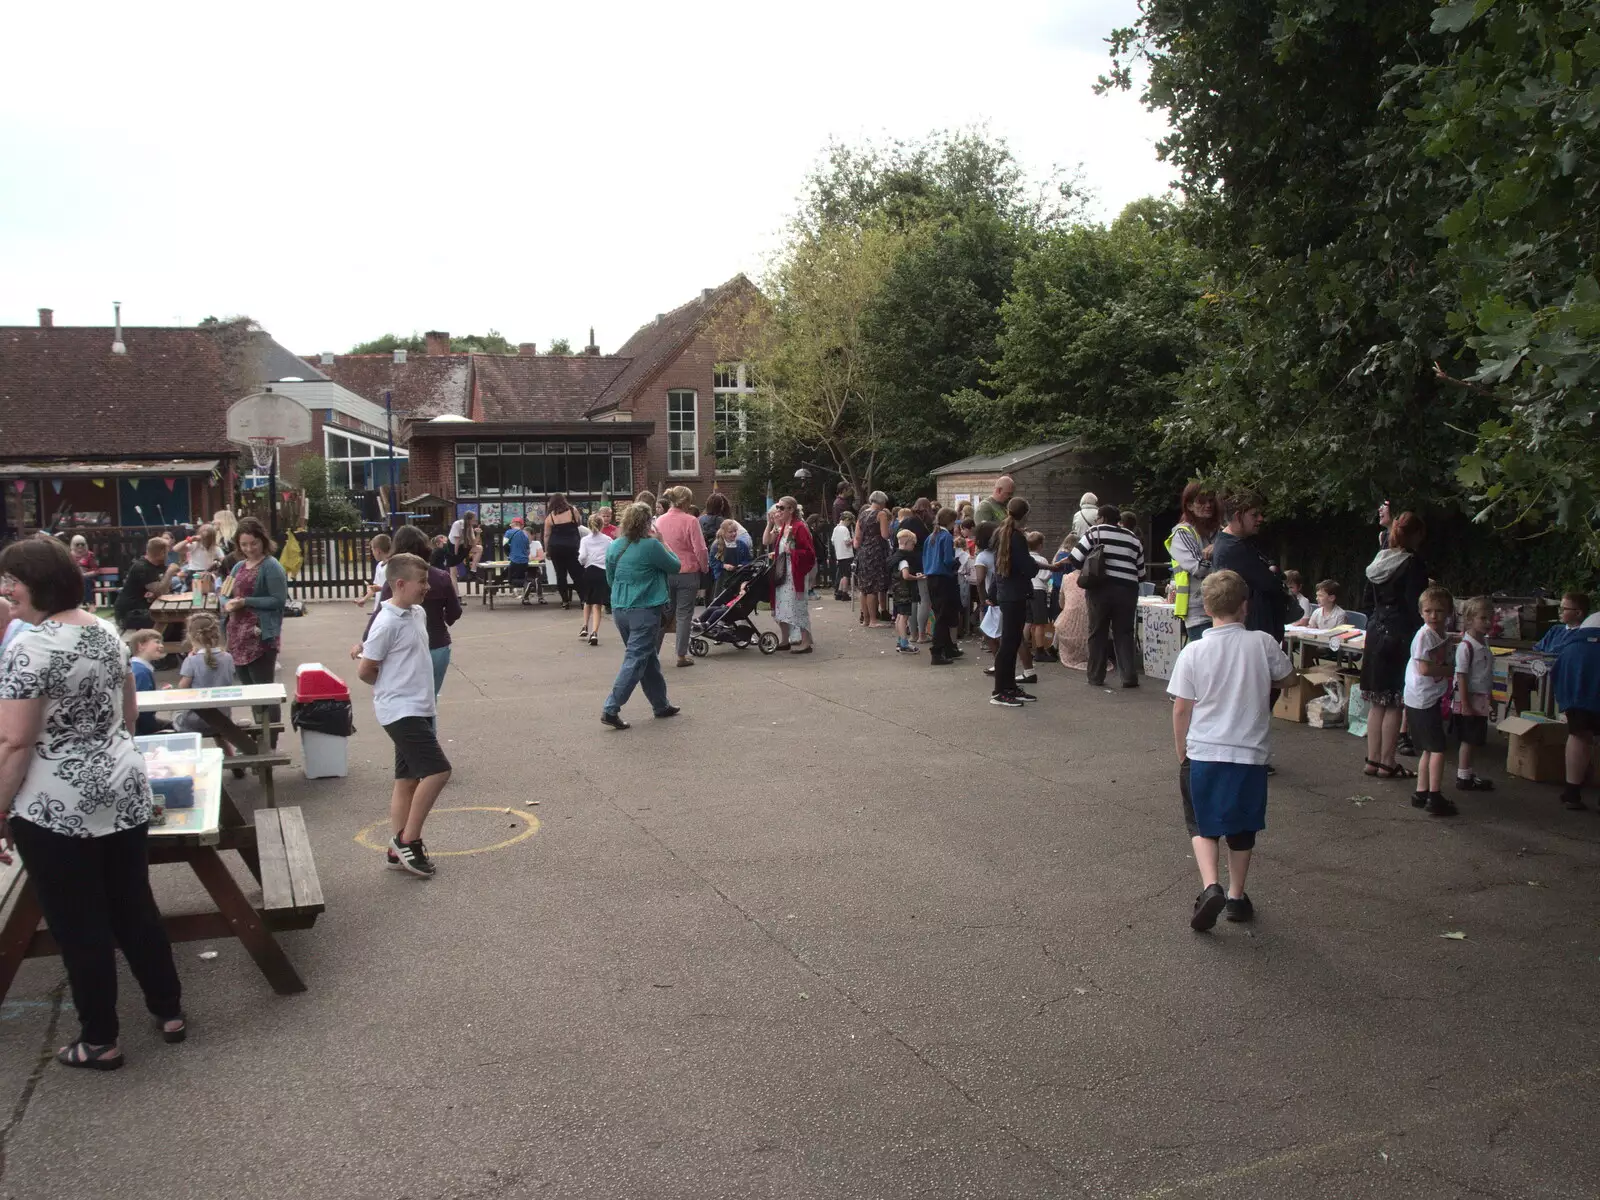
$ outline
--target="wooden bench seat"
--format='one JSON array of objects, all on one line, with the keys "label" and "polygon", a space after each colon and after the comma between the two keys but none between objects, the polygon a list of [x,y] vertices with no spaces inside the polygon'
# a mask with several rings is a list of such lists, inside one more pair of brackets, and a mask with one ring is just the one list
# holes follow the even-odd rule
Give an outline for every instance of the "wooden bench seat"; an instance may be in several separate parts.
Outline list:
[{"label": "wooden bench seat", "polygon": [[310,928],[326,906],[300,807],[256,809],[255,824],[258,850],[260,858],[262,895],[261,914],[268,927],[274,930]]}]

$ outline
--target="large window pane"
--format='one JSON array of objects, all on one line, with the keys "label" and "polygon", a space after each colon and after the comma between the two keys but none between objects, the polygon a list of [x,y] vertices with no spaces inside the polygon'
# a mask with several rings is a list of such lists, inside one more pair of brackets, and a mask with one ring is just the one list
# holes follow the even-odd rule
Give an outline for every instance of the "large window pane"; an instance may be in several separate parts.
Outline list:
[{"label": "large window pane", "polygon": [[567,471],[567,484],[566,491],[576,494],[586,493],[589,489],[588,457],[569,453],[565,460]]},{"label": "large window pane", "polygon": [[476,462],[474,457],[460,457],[459,452],[456,461],[456,490],[458,498],[465,499],[476,497],[478,493]]},{"label": "large window pane", "polygon": [[547,455],[545,461],[546,494],[569,491],[567,469],[567,459],[565,455]]},{"label": "large window pane", "polygon": [[478,476],[479,496],[499,496],[501,488],[501,477],[500,460],[498,456],[485,456],[480,453],[478,464]]},{"label": "large window pane", "polygon": [[631,475],[632,460],[630,456],[614,456],[612,460],[611,473],[611,484],[614,495],[618,497],[631,496],[634,492]]},{"label": "large window pane", "polygon": [[669,473],[691,473],[696,471],[698,462],[697,435],[697,394],[691,390],[673,390],[668,392],[668,461]]},{"label": "large window pane", "polygon": [[350,444],[347,438],[325,432],[326,446],[326,457],[332,459],[347,458],[351,456]]},{"label": "large window pane", "polygon": [[545,466],[546,460],[542,454],[527,454],[525,444],[525,455],[523,459],[523,483],[526,494],[541,501],[548,491]]}]

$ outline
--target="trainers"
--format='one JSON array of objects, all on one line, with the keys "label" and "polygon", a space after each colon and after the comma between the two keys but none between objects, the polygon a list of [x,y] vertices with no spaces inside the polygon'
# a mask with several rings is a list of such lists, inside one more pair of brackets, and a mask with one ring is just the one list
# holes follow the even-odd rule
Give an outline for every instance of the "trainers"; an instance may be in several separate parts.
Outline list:
[{"label": "trainers", "polygon": [[619,713],[602,711],[601,718],[601,723],[615,730],[626,730],[630,728],[630,724],[622,718]]},{"label": "trainers", "polygon": [[433,877],[436,872],[436,867],[427,855],[423,842],[419,839],[408,843],[402,843],[398,837],[391,840],[390,849],[396,854],[401,868],[412,874],[422,877]]},{"label": "trainers", "polygon": [[1225,919],[1231,922],[1247,922],[1253,919],[1253,905],[1246,893],[1237,898],[1228,897],[1225,906]]},{"label": "trainers", "polygon": [[1018,708],[1024,707],[1024,703],[1020,696],[1007,693],[995,693],[991,697],[989,702],[993,705]]},{"label": "trainers", "polygon": [[1037,702],[1038,698],[1036,695],[1026,692],[1019,687],[1011,693],[1016,698],[1025,702]]},{"label": "trainers", "polygon": [[1490,791],[1494,790],[1493,782],[1478,776],[1474,773],[1464,777],[1457,775],[1456,780],[1456,786],[1458,790],[1471,791]]},{"label": "trainers", "polygon": [[905,645],[897,645],[896,649],[896,653],[903,654],[914,654],[919,652],[918,647],[909,644]]},{"label": "trainers", "polygon": [[658,711],[653,714],[656,719],[667,719],[675,716],[679,714],[681,710],[679,706],[669,705]]},{"label": "trainers", "polygon": [[959,658],[964,656],[964,650],[957,646],[952,646],[948,652],[949,658]]},{"label": "trainers", "polygon": [[1191,928],[1197,931],[1206,931],[1214,926],[1227,901],[1226,894],[1219,884],[1211,884],[1196,899],[1191,920]]},{"label": "trainers", "polygon": [[1396,754],[1411,757],[1417,757],[1417,753],[1411,736],[1407,733],[1401,733],[1398,738],[1396,746]]},{"label": "trainers", "polygon": [[1568,784],[1563,790],[1560,798],[1563,808],[1574,811],[1585,811],[1586,806],[1582,798],[1580,788]]},{"label": "trainers", "polygon": [[1415,808],[1422,809],[1427,807],[1430,798],[1428,793],[1420,791],[1413,793],[1411,800],[1411,805]]},{"label": "trainers", "polygon": [[1426,810],[1430,816],[1440,817],[1457,815],[1459,810],[1454,803],[1439,793],[1432,793],[1429,797]]},{"label": "trainers", "polygon": [[936,666],[946,666],[955,665],[955,660],[952,658],[935,654],[930,654],[929,665]]},{"label": "trainers", "polygon": [[390,843],[386,850],[386,866],[392,869],[401,869],[402,865],[401,859],[395,849],[396,839],[392,838]]}]

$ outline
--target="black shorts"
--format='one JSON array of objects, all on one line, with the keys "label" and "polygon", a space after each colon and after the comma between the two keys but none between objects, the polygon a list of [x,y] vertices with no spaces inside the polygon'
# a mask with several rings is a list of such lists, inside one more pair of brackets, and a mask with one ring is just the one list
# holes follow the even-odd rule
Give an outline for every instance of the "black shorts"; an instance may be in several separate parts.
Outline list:
[{"label": "black shorts", "polygon": [[1481,747],[1487,744],[1488,736],[1488,718],[1483,716],[1475,716],[1463,714],[1451,714],[1450,730],[1459,743],[1476,747]]},{"label": "black shorts", "polygon": [[1028,605],[1027,622],[1036,625],[1043,625],[1049,623],[1048,612],[1048,593],[1038,589],[1034,589],[1031,594]]},{"label": "black shorts", "polygon": [[507,572],[507,582],[513,585],[525,585],[528,579],[529,563],[508,563]]},{"label": "black shorts", "polygon": [[912,602],[895,600],[893,604],[893,616],[898,617],[904,616],[909,619],[913,617],[915,606]]},{"label": "black shorts", "polygon": [[1565,710],[1565,715],[1570,732],[1578,734],[1600,735],[1600,711],[1571,708]]},{"label": "black shorts", "polygon": [[432,719],[419,716],[407,716],[382,727],[394,743],[394,778],[399,779],[421,779],[433,775],[450,771],[452,767],[439,745]]},{"label": "black shorts", "polygon": [[1420,753],[1436,752],[1441,754],[1448,748],[1442,711],[1437,703],[1424,708],[1417,708],[1406,704],[1407,727],[1416,750]]}]

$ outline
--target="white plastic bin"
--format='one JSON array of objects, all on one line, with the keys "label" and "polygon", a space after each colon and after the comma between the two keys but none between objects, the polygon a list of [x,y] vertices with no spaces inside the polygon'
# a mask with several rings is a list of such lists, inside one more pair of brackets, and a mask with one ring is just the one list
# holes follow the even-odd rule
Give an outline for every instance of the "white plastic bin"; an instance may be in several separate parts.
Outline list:
[{"label": "white plastic bin", "polygon": [[301,735],[305,774],[307,778],[342,778],[348,775],[348,739],[334,735],[302,730]]}]

